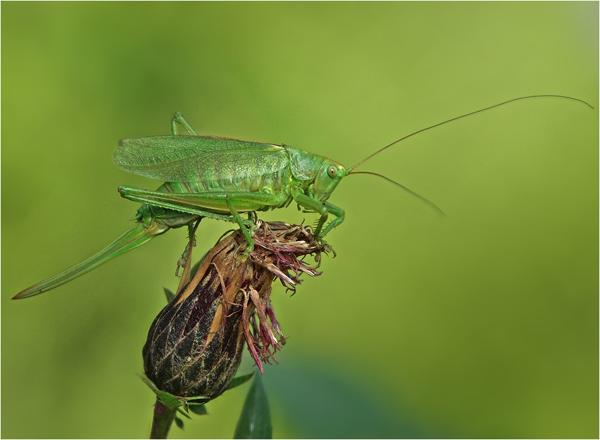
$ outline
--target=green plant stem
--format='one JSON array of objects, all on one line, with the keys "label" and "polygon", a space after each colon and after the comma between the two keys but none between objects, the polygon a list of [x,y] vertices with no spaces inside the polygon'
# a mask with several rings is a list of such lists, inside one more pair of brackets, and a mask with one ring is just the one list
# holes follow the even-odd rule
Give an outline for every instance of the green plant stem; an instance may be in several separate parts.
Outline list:
[{"label": "green plant stem", "polygon": [[158,398],[155,403],[153,419],[150,437],[152,439],[166,439],[170,428],[174,419],[176,414],[176,410],[171,409],[166,406],[160,402]]}]

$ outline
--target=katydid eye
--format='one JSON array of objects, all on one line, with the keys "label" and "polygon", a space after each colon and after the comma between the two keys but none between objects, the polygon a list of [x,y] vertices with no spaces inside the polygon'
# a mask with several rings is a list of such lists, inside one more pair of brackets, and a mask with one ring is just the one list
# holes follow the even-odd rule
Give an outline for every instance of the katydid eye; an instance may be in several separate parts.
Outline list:
[{"label": "katydid eye", "polygon": [[329,177],[333,178],[337,175],[337,171],[335,166],[330,166],[327,171]]}]

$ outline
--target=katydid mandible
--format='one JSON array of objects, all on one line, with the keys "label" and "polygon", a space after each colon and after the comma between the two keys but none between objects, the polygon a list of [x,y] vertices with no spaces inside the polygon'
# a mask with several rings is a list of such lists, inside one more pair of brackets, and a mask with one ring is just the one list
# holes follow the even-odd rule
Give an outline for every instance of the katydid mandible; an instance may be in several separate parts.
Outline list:
[{"label": "katydid mandible", "polygon": [[[520,100],[536,98],[560,98],[579,102],[593,108],[589,103],[576,98],[560,95],[532,95],[511,99],[428,126],[393,141],[349,168],[325,157],[288,146],[216,137],[199,136],[181,114],[176,113],[171,122],[171,135],[146,137],[121,140],[114,156],[115,164],[126,171],[165,182],[154,192],[121,185],[118,190],[122,197],[142,204],[136,214],[136,225],[96,254],[56,275],[38,283],[16,294],[13,298],[22,299],[42,293],[64,284],[104,263],[141,245],[173,228],[187,226],[193,240],[193,231],[202,218],[211,218],[238,224],[247,243],[247,254],[253,249],[253,222],[250,218],[255,212],[283,208],[294,202],[306,212],[318,213],[319,217],[314,233],[321,238],[344,221],[344,210],[327,200],[344,177],[355,174],[368,174],[380,177],[408,192],[441,212],[435,204],[392,179],[370,171],[357,171],[358,167],[374,156],[408,138],[425,131],[453,121]],[[178,133],[182,126],[187,134]],[[334,216],[327,224],[328,215]],[[241,218],[246,212],[249,219]]]}]

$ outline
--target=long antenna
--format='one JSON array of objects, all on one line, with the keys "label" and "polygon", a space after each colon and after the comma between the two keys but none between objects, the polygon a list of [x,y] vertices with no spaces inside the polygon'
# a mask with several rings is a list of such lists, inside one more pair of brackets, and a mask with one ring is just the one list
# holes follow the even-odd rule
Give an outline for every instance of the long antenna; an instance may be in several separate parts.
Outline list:
[{"label": "long antenna", "polygon": [[464,114],[451,118],[427,127],[420,129],[402,137],[384,146],[360,161],[351,168],[352,170],[357,168],[376,155],[398,143],[406,139],[423,132],[460,119],[505,105],[516,101],[535,98],[558,98],[570,100],[582,103],[592,109],[595,109],[591,104],[581,99],[563,95],[542,94],[540,95],[533,95],[518,97],[505,101],[480,109]]},{"label": "long antenna", "polygon": [[354,175],[358,174],[373,175],[382,178],[387,181],[399,187],[428,205],[436,211],[443,216],[446,216],[442,209],[430,200],[419,194],[402,184],[388,177],[378,173],[369,171],[352,171],[347,175]]}]

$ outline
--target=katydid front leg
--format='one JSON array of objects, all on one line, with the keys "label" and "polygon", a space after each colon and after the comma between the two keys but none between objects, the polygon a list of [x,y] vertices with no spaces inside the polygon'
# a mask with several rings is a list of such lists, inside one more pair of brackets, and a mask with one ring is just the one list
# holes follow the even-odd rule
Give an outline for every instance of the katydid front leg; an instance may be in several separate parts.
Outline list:
[{"label": "katydid front leg", "polygon": [[[322,238],[334,228],[340,225],[344,221],[345,215],[345,211],[341,208],[329,202],[322,202],[305,194],[301,190],[296,190],[292,195],[295,201],[304,208],[320,214],[320,218],[314,233],[318,238]],[[323,229],[323,227],[330,213],[336,217]]]},{"label": "katydid front leg", "polygon": [[332,230],[343,222],[345,218],[345,211],[341,208],[329,202],[324,202],[325,207],[327,208],[328,212],[334,215],[335,217],[325,228],[320,235],[322,238],[326,235]]}]

